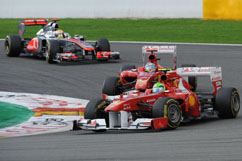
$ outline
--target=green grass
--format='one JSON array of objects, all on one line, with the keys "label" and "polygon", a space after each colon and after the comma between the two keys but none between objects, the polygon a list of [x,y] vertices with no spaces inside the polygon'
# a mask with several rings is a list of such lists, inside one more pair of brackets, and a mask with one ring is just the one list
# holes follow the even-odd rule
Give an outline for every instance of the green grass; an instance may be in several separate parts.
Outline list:
[{"label": "green grass", "polygon": [[34,112],[30,110],[26,107],[20,105],[12,104],[4,102],[0,102],[0,128],[3,128],[11,126],[22,123],[23,122],[28,120],[34,113]]},{"label": "green grass", "polygon": [[[86,36],[88,40],[95,40],[102,37],[106,37],[110,40],[121,41],[144,41],[167,42],[183,42],[206,43],[227,43],[238,44],[242,43],[242,21],[209,20],[193,19],[137,19],[139,20],[131,19],[62,19],[59,23],[60,28],[69,33],[73,36],[74,34],[78,34]],[[4,38],[8,34],[13,34],[17,33],[17,26],[19,19],[0,19],[0,38]],[[33,37],[40,27],[27,27],[25,37]]]}]

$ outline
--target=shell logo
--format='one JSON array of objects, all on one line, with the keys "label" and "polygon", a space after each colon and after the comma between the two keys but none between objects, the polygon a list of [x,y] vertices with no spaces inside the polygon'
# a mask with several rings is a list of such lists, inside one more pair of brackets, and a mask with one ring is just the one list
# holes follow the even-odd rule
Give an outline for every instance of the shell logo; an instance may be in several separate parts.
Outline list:
[{"label": "shell logo", "polygon": [[192,108],[195,104],[195,99],[193,95],[190,95],[189,98],[189,104]]}]

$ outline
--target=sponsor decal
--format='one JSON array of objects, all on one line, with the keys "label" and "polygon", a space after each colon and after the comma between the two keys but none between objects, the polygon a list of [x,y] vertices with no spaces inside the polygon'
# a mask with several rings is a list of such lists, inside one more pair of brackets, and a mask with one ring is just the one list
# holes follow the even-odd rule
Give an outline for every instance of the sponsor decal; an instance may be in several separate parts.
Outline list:
[{"label": "sponsor decal", "polygon": [[206,67],[208,68],[201,68],[200,67],[199,72],[210,72],[211,71],[210,67]]},{"label": "sponsor decal", "polygon": [[123,110],[127,110],[132,108],[131,107],[129,103],[128,104],[124,104],[123,106]]},{"label": "sponsor decal", "polygon": [[148,53],[152,52],[159,53],[174,53],[175,51],[175,46],[143,46],[142,51],[143,49],[143,53]]},{"label": "sponsor decal", "polygon": [[217,81],[223,79],[219,76],[218,77],[214,77],[213,76],[212,81]]},{"label": "sponsor decal", "polygon": [[221,71],[214,71],[214,75],[220,75],[221,73]]},{"label": "sponsor decal", "polygon": [[183,68],[183,72],[194,72],[194,68],[190,67],[192,68],[186,67],[188,68]]},{"label": "sponsor decal", "polygon": [[150,99],[149,98],[146,102],[148,103],[156,101],[156,99],[154,98]]},{"label": "sponsor decal", "polygon": [[190,107],[193,107],[195,104],[195,99],[193,95],[190,95],[189,98],[188,97]]}]

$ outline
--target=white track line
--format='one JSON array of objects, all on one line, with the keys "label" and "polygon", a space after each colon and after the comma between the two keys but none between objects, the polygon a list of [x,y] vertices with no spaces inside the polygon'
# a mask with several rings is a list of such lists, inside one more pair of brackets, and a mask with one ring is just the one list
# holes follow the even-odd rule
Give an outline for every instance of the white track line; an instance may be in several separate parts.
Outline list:
[{"label": "white track line", "polygon": [[[109,41],[112,43],[118,43],[122,44],[126,43],[133,44],[168,44],[183,45],[194,45],[209,46],[227,46],[242,47],[242,44],[225,44],[209,43],[188,43],[172,42],[151,42],[135,41]],[[95,40],[89,40],[91,41],[87,41],[90,42],[95,42]],[[4,41],[6,39],[0,39],[0,41]]]},{"label": "white track line", "polygon": [[186,43],[170,42],[149,42],[133,41],[111,41],[109,42],[116,43],[123,43],[138,44],[168,44],[183,45],[195,45],[210,46],[241,46],[242,48],[242,44],[224,44],[208,43]]}]

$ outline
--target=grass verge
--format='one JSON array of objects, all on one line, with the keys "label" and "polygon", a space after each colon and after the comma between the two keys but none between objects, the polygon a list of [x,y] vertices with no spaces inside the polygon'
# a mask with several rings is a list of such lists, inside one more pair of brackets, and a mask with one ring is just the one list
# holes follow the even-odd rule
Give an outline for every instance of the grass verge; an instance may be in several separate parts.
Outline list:
[{"label": "grass verge", "polygon": [[28,120],[34,113],[34,112],[30,110],[26,107],[14,104],[12,104],[4,102],[0,102],[0,129],[3,128],[11,126],[22,123],[23,122]]},{"label": "grass verge", "polygon": [[[193,19],[124,19],[62,19],[59,23],[60,28],[72,35],[78,34],[86,36],[88,40],[95,40],[102,37],[106,37],[110,40],[117,41],[136,41],[171,42],[181,42],[204,43],[223,43],[238,44],[242,43],[242,21],[209,20]],[[0,38],[5,38],[7,34],[18,34],[17,27],[19,19],[0,19]],[[27,27],[25,37],[33,37],[40,27]]]}]

